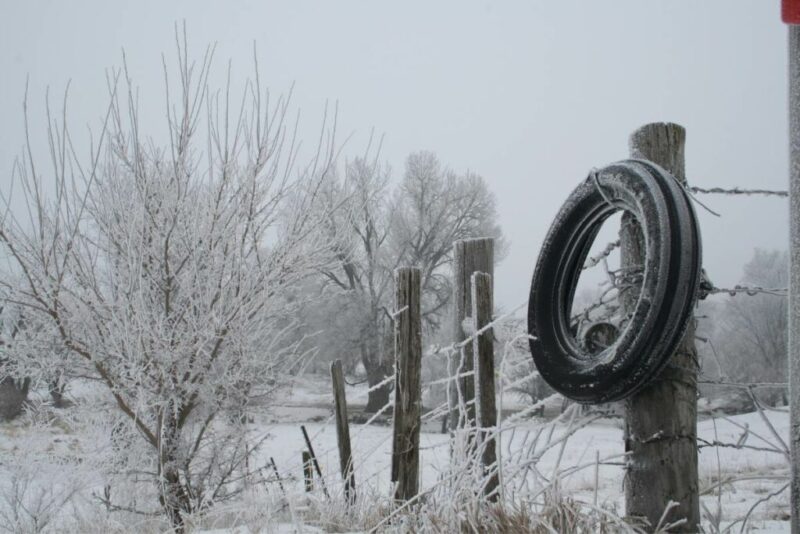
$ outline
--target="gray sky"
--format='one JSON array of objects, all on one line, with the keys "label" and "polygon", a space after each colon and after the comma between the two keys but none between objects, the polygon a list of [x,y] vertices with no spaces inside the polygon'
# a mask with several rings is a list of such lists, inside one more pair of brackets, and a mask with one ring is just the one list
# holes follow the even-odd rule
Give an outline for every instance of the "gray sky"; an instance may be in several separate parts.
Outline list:
[{"label": "gray sky", "polygon": [[[0,186],[8,183],[12,162],[23,141],[21,103],[28,74],[34,124],[42,124],[41,105],[48,84],[57,103],[67,81],[71,79],[70,115],[76,136],[103,113],[106,68],[119,65],[124,46],[132,75],[142,89],[141,101],[155,107],[144,126],[163,130],[162,50],[174,57],[173,23],[186,19],[191,47],[198,56],[206,44],[216,42],[218,72],[231,57],[234,77],[250,75],[253,40],[257,42],[263,83],[279,93],[295,82],[295,104],[302,109],[304,133],[311,143],[326,100],[339,101],[341,139],[354,132],[345,153],[361,154],[371,128],[386,135],[382,154],[400,175],[406,154],[419,149],[434,150],[445,164],[457,170],[470,169],[486,177],[497,196],[502,226],[511,242],[510,253],[496,274],[497,303],[508,308],[525,301],[539,245],[561,203],[589,169],[626,157],[628,133],[649,121],[674,121],[687,127],[687,176],[694,186],[787,188],[786,28],[780,21],[779,0],[665,0],[466,2],[283,1],[0,1]],[[735,284],[754,247],[787,248],[789,207],[784,199],[703,198],[723,216],[717,219],[700,210],[706,267],[717,284]]]}]

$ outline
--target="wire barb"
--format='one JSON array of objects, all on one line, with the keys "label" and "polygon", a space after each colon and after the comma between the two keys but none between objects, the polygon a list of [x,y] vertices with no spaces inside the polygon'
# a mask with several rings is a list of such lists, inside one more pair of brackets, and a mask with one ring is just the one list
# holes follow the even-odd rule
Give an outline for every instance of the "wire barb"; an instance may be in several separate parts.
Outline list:
[{"label": "wire barb", "polygon": [[788,191],[780,190],[750,189],[744,189],[737,187],[729,189],[719,188],[721,187],[704,188],[693,186],[688,188],[692,193],[707,194],[743,195],[753,195],[774,196],[786,198],[789,196]]},{"label": "wire barb", "polygon": [[754,296],[760,294],[767,294],[775,296],[788,296],[788,288],[765,288],[758,286],[751,286],[737,285],[732,288],[721,288],[713,286],[705,289],[705,295],[723,294],[727,294],[730,296],[735,296],[738,294],[745,294],[749,296]]}]

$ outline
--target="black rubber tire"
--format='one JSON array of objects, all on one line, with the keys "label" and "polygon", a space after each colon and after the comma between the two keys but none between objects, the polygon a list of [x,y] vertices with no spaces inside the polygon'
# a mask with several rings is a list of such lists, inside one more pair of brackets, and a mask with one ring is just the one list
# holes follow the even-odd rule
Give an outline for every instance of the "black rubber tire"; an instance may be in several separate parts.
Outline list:
[{"label": "black rubber tire", "polygon": [[[555,218],[541,249],[531,285],[528,314],[531,353],[539,373],[551,387],[568,398],[584,403],[604,403],[622,399],[636,392],[654,378],[666,364],[680,342],[690,321],[701,277],[701,244],[696,215],[686,192],[667,171],[648,161],[627,160],[612,164],[593,173],[571,194]],[[644,237],[646,254],[641,291],[630,320],[612,345],[596,354],[588,354],[575,339],[569,325],[574,292],[586,258],[600,227],[609,216],[621,210],[631,213],[641,227]]]}]

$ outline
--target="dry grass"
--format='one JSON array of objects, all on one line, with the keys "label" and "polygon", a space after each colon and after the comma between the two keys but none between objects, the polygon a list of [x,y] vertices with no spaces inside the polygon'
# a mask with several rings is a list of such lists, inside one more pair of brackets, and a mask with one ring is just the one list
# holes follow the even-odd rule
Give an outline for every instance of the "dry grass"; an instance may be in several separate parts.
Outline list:
[{"label": "dry grass", "polygon": [[489,532],[516,534],[560,534],[595,533],[604,534],[628,532],[635,533],[644,532],[638,525],[625,523],[613,510],[594,509],[569,497],[552,494],[546,498],[544,503],[521,502],[508,504],[487,504],[476,497],[471,503],[465,503],[458,514],[449,513],[434,504],[419,508],[415,528],[409,528],[407,532],[428,532],[443,534],[458,532],[462,534],[475,534]]}]

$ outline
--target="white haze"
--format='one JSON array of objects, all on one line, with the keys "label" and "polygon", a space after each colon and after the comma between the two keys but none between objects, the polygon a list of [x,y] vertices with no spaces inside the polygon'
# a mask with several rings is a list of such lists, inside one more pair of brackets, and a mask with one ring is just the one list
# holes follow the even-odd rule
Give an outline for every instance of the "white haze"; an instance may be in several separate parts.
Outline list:
[{"label": "white haze", "polygon": [[[44,125],[42,101],[49,85],[54,109],[58,107],[66,82],[71,79],[69,110],[75,136],[82,137],[87,124],[96,124],[103,111],[106,69],[120,64],[122,47],[126,50],[131,74],[142,88],[140,99],[145,131],[158,137],[164,133],[161,52],[174,56],[174,24],[186,20],[191,47],[198,56],[206,44],[216,41],[218,74],[224,75],[225,62],[231,57],[234,79],[251,71],[253,42],[257,42],[262,83],[281,93],[295,83],[294,102],[303,110],[302,135],[313,145],[326,100],[339,105],[339,140],[350,137],[344,154],[362,154],[372,128],[385,135],[382,153],[399,177],[406,154],[423,148],[436,152],[444,163],[460,171],[470,169],[486,177],[497,196],[501,223],[510,243],[509,254],[496,273],[497,302],[508,309],[524,301],[540,243],[559,205],[589,169],[627,156],[627,134],[649,121],[673,121],[687,126],[687,175],[694,186],[787,188],[786,29],[780,21],[778,0],[713,0],[581,2],[572,0],[527,2],[326,2],[102,1],[0,2],[0,187],[9,185],[13,159],[24,142],[21,107],[27,75],[34,127]],[[787,203],[783,199],[703,198],[723,216],[717,219],[700,209],[707,270],[717,284],[735,284],[754,247],[787,248]]]}]

